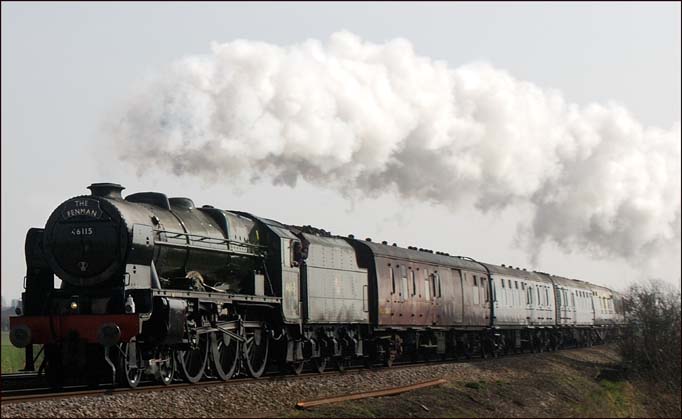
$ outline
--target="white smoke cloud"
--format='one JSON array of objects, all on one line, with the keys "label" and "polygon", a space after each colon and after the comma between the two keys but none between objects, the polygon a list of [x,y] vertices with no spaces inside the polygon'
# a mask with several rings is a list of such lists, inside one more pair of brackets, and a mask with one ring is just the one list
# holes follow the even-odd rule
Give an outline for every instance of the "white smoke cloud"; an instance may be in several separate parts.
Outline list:
[{"label": "white smoke cloud", "polygon": [[672,246],[680,247],[680,121],[669,129],[645,127],[623,107],[613,103],[580,106],[566,102],[559,91],[542,89],[482,62],[451,68],[444,62],[417,55],[409,41],[399,38],[380,45],[367,42],[348,32],[338,32],[325,42],[313,40],[285,47],[245,40],[212,45],[210,54],[185,57],[142,83],[108,125],[120,157],[134,165],[140,173],[153,165],[179,175],[194,175],[212,181],[240,175],[294,185],[299,178],[353,195],[382,193],[396,189],[402,196],[454,207],[473,203],[483,212],[528,203],[534,208],[534,217],[521,227],[530,249],[537,249],[546,241],[553,241],[568,250],[579,249],[597,253],[638,259]]}]

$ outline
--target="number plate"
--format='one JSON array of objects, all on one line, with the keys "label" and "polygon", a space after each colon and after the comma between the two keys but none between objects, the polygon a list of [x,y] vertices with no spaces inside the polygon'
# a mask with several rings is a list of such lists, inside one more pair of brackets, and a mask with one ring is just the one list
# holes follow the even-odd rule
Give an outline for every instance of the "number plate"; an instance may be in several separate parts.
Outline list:
[{"label": "number plate", "polygon": [[71,233],[72,235],[77,236],[91,236],[95,234],[95,230],[94,227],[84,226],[82,227],[76,227],[72,228]]}]

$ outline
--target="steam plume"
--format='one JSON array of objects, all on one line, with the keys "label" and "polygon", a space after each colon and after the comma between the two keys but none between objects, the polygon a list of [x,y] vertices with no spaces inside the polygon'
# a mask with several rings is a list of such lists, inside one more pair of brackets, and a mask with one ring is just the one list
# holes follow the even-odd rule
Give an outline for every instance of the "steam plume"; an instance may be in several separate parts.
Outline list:
[{"label": "steam plume", "polygon": [[545,90],[482,62],[451,68],[444,62],[417,55],[408,41],[399,38],[380,45],[367,42],[348,32],[338,32],[325,42],[313,40],[285,47],[245,40],[212,45],[210,54],[185,57],[144,82],[126,102],[111,124],[119,156],[141,171],[155,165],[179,175],[192,174],[214,182],[223,176],[247,175],[253,180],[264,177],[293,186],[299,178],[351,194],[375,194],[394,189],[403,196],[453,207],[472,202],[483,211],[530,203],[535,213],[523,229],[534,248],[549,239],[568,249],[579,249],[624,257],[645,256],[680,242],[680,121],[668,130],[644,126],[624,108],[614,103],[580,106],[566,102],[559,91]]}]

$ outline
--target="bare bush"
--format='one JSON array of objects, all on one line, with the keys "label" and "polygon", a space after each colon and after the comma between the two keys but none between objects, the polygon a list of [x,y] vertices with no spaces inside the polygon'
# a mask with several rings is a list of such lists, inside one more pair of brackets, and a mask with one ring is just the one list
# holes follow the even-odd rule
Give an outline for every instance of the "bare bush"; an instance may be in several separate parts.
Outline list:
[{"label": "bare bush", "polygon": [[680,389],[681,371],[681,295],[679,289],[675,289],[662,282],[653,280],[643,285],[632,285],[625,294],[624,301],[625,314],[628,325],[620,345],[621,352],[624,360],[630,369],[635,373],[652,378],[659,383],[676,389]]}]

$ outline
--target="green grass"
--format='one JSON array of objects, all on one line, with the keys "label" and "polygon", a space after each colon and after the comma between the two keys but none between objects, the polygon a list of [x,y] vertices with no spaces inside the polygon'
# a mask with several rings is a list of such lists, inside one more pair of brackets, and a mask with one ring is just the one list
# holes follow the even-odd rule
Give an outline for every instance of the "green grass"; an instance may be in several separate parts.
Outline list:
[{"label": "green grass", "polygon": [[610,417],[638,417],[645,414],[637,397],[637,392],[634,386],[628,381],[616,381],[605,379],[601,379],[589,386],[588,389],[580,400],[575,402],[575,415],[579,417],[607,416]]},{"label": "green grass", "polygon": [[465,387],[477,390],[482,389],[484,386],[484,382],[480,381],[481,382],[468,382],[465,384],[464,385]]},{"label": "green grass", "polygon": [[[10,373],[17,372],[25,367],[25,350],[22,348],[17,348],[12,345],[9,339],[9,332],[1,332],[1,346],[0,350],[1,368],[1,373]],[[34,357],[40,351],[41,345],[34,345]],[[42,353],[34,365],[38,368],[42,359]]]},{"label": "green grass", "polygon": [[601,388],[603,391],[602,396],[608,404],[611,412],[615,413],[619,417],[629,417],[633,415],[633,403],[634,405],[632,389],[628,382],[620,381],[613,381],[602,379],[599,383]]}]

